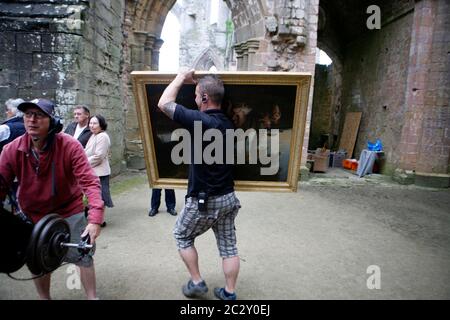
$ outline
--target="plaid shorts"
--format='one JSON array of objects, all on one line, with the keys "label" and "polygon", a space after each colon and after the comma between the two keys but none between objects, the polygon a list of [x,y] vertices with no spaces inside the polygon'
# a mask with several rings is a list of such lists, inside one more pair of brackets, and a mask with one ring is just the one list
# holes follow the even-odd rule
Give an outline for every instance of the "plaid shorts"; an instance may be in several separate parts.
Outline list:
[{"label": "plaid shorts", "polygon": [[236,246],[235,219],[241,206],[234,192],[221,196],[217,196],[209,197],[207,201],[207,212],[199,212],[197,198],[193,197],[187,198],[185,205],[177,219],[173,232],[177,245],[178,249],[185,249],[193,246],[195,238],[204,233],[211,228],[213,229],[216,239],[219,252],[221,257],[230,257],[237,256],[238,252]]}]

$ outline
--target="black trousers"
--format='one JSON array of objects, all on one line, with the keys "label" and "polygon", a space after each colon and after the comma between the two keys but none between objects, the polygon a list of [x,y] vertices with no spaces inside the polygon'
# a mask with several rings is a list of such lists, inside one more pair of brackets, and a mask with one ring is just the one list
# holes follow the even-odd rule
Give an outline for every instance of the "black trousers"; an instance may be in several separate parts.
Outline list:
[{"label": "black trousers", "polygon": [[[168,210],[173,209],[175,209],[176,200],[175,197],[175,193],[173,189],[165,189],[165,200],[166,206]],[[162,189],[152,189],[151,205],[151,209],[159,209],[161,200],[161,193]]]}]

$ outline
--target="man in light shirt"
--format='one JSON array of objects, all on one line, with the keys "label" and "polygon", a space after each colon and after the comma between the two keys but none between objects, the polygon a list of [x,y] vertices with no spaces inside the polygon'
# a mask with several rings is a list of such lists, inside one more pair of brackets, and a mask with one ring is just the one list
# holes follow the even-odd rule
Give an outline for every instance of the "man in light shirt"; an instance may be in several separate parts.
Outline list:
[{"label": "man in light shirt", "polygon": [[83,148],[85,148],[88,141],[92,133],[90,130],[88,125],[90,116],[90,111],[85,105],[79,105],[74,108],[74,122],[70,123],[67,127],[64,132],[72,136],[76,139],[82,144]]},{"label": "man in light shirt", "polygon": [[5,102],[5,111],[7,118],[0,126],[0,153],[4,146],[19,136],[25,133],[25,129],[23,119],[23,114],[16,107],[25,100],[18,98],[20,99],[10,99]]}]

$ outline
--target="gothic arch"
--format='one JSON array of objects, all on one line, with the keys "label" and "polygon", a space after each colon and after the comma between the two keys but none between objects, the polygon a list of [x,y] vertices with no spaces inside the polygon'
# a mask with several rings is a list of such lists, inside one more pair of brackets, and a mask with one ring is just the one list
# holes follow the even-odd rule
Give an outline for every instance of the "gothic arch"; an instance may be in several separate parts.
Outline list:
[{"label": "gothic arch", "polygon": [[214,66],[219,70],[223,70],[223,63],[217,54],[213,52],[214,51],[209,48],[207,48],[197,57],[194,63],[194,69],[199,70],[203,70],[207,71],[213,66]]},{"label": "gothic arch", "polygon": [[[165,20],[169,12],[176,4],[176,0],[126,0],[126,10],[124,16],[124,36],[122,77],[127,85],[122,103],[128,107],[127,120],[127,139],[127,161],[132,168],[145,168],[142,155],[142,149],[139,143],[139,131],[137,118],[132,106],[134,102],[129,74],[132,70],[158,70],[159,64],[159,50],[163,43],[160,37]],[[274,14],[269,12],[274,6],[274,2],[284,2],[284,0],[251,0],[247,1],[225,0],[226,4],[231,11],[236,43],[240,43],[240,62],[238,62],[238,70],[259,70],[254,67],[256,53],[260,45],[260,41],[266,36],[265,17]],[[195,63],[196,68],[204,68],[208,70],[214,65],[218,70],[223,69],[223,64],[214,52],[206,50],[198,58]]]},{"label": "gothic arch", "polygon": [[[132,31],[139,32],[147,32],[159,37],[166,17],[168,13],[176,3],[176,0],[127,0],[127,5],[128,19],[131,21]],[[251,0],[247,1],[225,0],[232,13],[233,21],[236,29],[245,28],[249,30],[248,38],[263,37],[265,32],[263,25],[264,17],[268,10],[264,0]]]},{"label": "gothic arch", "polygon": [[127,6],[129,15],[132,22],[132,27],[133,31],[144,32],[148,32],[153,34],[159,37],[161,33],[165,18],[170,10],[176,2],[176,0],[168,0],[164,1],[158,0],[127,0]]},{"label": "gothic arch", "polygon": [[[131,64],[134,70],[157,70],[159,62],[159,50],[162,44],[162,40],[160,38],[163,26],[168,13],[176,5],[176,0],[126,0],[127,9],[125,15],[125,28],[128,35],[128,44],[131,49]],[[259,39],[263,39],[266,33],[265,22],[265,18],[274,5],[273,1],[261,0],[238,1],[234,0],[224,0],[231,11],[235,30],[235,36],[236,42],[253,48],[249,50],[257,50]],[[246,43],[251,40],[251,44]]]}]

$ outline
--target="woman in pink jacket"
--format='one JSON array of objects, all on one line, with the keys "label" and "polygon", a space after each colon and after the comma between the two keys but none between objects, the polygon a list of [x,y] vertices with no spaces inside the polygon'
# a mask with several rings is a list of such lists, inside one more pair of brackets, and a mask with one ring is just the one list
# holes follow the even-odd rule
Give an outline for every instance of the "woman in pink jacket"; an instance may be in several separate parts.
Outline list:
[{"label": "woman in pink jacket", "polygon": [[[111,172],[109,161],[110,147],[111,143],[108,134],[106,133],[107,125],[105,118],[100,115],[94,115],[89,122],[89,127],[92,133],[92,134],[86,145],[85,151],[89,162],[95,173],[100,178],[102,193],[102,198],[106,207],[112,207],[114,206],[111,198],[109,184],[109,180]],[[102,227],[106,226],[106,222],[102,222]]]}]

